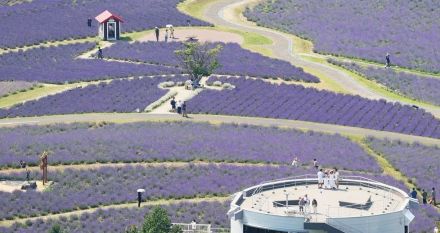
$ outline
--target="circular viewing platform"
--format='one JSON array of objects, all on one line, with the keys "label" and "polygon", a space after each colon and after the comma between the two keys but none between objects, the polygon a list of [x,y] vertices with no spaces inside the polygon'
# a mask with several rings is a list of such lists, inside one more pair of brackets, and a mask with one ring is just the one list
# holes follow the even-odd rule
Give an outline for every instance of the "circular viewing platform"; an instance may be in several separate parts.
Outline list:
[{"label": "circular viewing platform", "polygon": [[[331,232],[403,232],[414,217],[408,209],[410,202],[417,202],[409,197],[407,193],[395,187],[373,180],[358,176],[344,176],[338,182],[338,188],[333,181],[332,187],[324,188],[318,187],[318,180],[316,175],[304,175],[296,177],[270,181],[248,188],[236,194],[228,214],[231,220],[231,233],[236,233],[265,232],[320,232],[324,231]],[[316,200],[317,205],[316,209],[312,204],[312,200]],[[299,201],[305,197],[307,201]]]}]

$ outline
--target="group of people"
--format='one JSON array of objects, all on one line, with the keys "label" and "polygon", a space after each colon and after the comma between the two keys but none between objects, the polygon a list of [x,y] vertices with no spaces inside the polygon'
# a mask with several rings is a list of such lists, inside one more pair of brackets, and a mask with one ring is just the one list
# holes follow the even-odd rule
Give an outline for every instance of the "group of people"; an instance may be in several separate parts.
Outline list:
[{"label": "group of people", "polygon": [[317,173],[318,181],[318,189],[333,189],[335,190],[339,188],[340,175],[338,170],[337,168],[331,169],[329,169],[323,170],[321,167]]},{"label": "group of people", "polygon": [[[314,169],[318,170],[317,174],[318,180],[318,188],[321,189],[339,189],[340,174],[337,168],[331,169],[327,169],[323,170],[320,166],[317,159],[315,157],[312,161],[312,165]],[[298,157],[295,157],[291,164],[292,166],[297,167],[299,166],[299,161]]]},{"label": "group of people", "polygon": [[[436,206],[436,192],[435,187],[432,187],[429,198],[428,195],[428,193],[424,190],[426,189],[422,189],[422,203],[425,204],[431,204],[435,206]],[[410,196],[415,199],[418,199],[417,194],[417,192],[415,188],[414,187],[410,193]]]},{"label": "group of people", "polygon": [[316,199],[313,199],[311,202],[307,194],[305,194],[304,197],[299,197],[298,202],[299,208],[299,212],[303,214],[305,213],[309,213],[310,206],[312,206],[313,210],[313,214],[316,214],[317,212],[317,208],[318,204]]},{"label": "group of people", "polygon": [[[168,24],[165,30],[164,41],[167,42],[168,42],[169,37],[171,39],[175,39],[174,32],[174,27],[170,25],[169,27]],[[160,36],[160,29],[157,27],[155,27],[155,32],[156,40],[158,43]]]},{"label": "group of people", "polygon": [[188,117],[187,112],[187,108],[186,101],[180,101],[182,100],[176,101],[174,97],[173,97],[170,102],[171,106],[171,112],[175,112],[182,115],[184,117]]},{"label": "group of people", "polygon": [[[300,162],[298,158],[299,157],[295,157],[292,162],[291,165],[295,167],[298,167],[299,166],[299,162]],[[314,158],[312,162],[314,168],[317,169],[319,168],[319,166],[318,162],[316,158]]]}]

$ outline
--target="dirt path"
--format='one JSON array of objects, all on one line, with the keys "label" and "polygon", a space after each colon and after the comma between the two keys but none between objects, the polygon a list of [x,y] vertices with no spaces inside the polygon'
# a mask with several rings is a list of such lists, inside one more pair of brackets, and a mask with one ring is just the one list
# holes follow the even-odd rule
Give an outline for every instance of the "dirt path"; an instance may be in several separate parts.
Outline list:
[{"label": "dirt path", "polygon": [[[187,41],[191,37],[196,39],[200,42],[213,42],[236,43],[241,44],[244,42],[244,38],[234,33],[226,32],[205,28],[194,28],[176,27],[174,33],[176,38],[171,38],[168,40],[169,42],[178,41]],[[149,41],[156,41],[155,33],[151,32],[138,40],[142,42]],[[165,29],[161,28],[160,31],[160,36],[159,41],[164,41]]]},{"label": "dirt path", "polygon": [[[24,223],[29,220],[32,221],[39,219],[45,220],[50,219],[57,219],[61,217],[69,217],[72,215],[80,215],[86,213],[91,213],[96,211],[100,209],[103,210],[114,208],[137,208],[137,202],[133,203],[116,204],[81,210],[72,211],[58,214],[52,214],[44,216],[33,217],[9,220],[0,221],[0,226],[5,227],[9,227],[15,223]],[[164,205],[177,204],[185,202],[197,203],[202,202],[213,202],[217,201],[222,202],[226,201],[230,199],[229,197],[206,197],[202,198],[180,199],[172,199],[162,200],[164,199],[153,201],[147,201],[142,204],[141,208],[144,208],[156,205]]]},{"label": "dirt path", "polygon": [[440,139],[430,138],[384,131],[380,131],[369,129],[329,124],[302,121],[282,119],[231,116],[217,115],[189,114],[189,118],[184,118],[178,115],[172,114],[129,113],[92,113],[88,114],[58,115],[47,116],[4,119],[0,119],[0,127],[14,127],[24,125],[43,125],[59,123],[90,122],[102,122],[102,121],[119,123],[140,122],[144,121],[151,122],[178,121],[208,122],[214,124],[226,123],[255,125],[259,126],[272,127],[291,128],[303,130],[309,130],[328,133],[348,135],[364,137],[371,136],[381,139],[401,140],[407,142],[417,142],[429,145],[440,145]]},{"label": "dirt path", "polygon": [[[246,162],[229,162],[207,161],[202,161],[196,160],[194,161],[177,161],[169,162],[171,161],[155,162],[132,162],[102,163],[76,164],[62,165],[64,164],[49,165],[49,169],[52,171],[62,171],[66,169],[97,169],[103,167],[115,167],[131,166],[154,167],[175,167],[175,168],[187,166],[191,163],[197,165],[208,165],[212,164],[217,165],[226,165],[241,166],[245,167],[247,166],[251,167],[270,166],[280,166],[280,164],[271,164],[263,162],[254,163]],[[21,168],[6,168],[0,170],[0,175],[4,175],[8,174],[12,172],[19,172],[24,170]],[[28,170],[35,174],[40,172],[39,166],[28,166]],[[303,167],[308,167],[307,165]],[[0,186],[1,187],[1,182]]]}]

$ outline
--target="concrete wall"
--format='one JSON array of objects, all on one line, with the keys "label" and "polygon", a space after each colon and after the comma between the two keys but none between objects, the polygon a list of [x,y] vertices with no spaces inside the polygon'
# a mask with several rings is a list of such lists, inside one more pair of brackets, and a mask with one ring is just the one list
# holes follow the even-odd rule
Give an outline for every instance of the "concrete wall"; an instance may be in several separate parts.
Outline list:
[{"label": "concrete wall", "polygon": [[340,218],[328,219],[328,223],[333,226],[338,228],[343,231],[345,226],[349,226],[356,229],[360,233],[360,232],[365,233],[403,233],[404,231],[405,220],[402,210],[400,212],[370,216],[358,217],[344,218]]},{"label": "concrete wall", "polygon": [[[281,231],[304,231],[304,217],[279,216],[261,213],[257,212],[253,212],[244,210],[242,223],[246,225],[255,227],[259,228],[276,230]],[[235,233],[234,231],[230,233]]]}]

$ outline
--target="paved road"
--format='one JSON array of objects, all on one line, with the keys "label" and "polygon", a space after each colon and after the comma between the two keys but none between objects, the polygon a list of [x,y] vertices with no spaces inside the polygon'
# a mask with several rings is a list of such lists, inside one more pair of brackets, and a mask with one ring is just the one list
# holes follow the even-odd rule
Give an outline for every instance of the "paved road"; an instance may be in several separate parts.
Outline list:
[{"label": "paved road", "polygon": [[[258,27],[254,23],[246,22],[239,18],[234,13],[234,9],[243,5],[251,4],[256,2],[256,0],[220,0],[208,6],[204,13],[205,20],[213,24],[236,29],[242,31],[247,31],[256,33],[270,38],[274,44],[266,46],[266,47],[273,51],[273,55],[277,58],[288,61],[297,66],[304,67],[309,67],[320,72],[325,74],[346,90],[354,94],[371,99],[385,99],[390,102],[397,102],[395,100],[371,90],[357,81],[348,74],[328,65],[323,64],[302,59],[299,54],[293,54],[292,52],[293,42],[289,35],[278,31],[262,27]],[[436,117],[440,117],[440,108],[423,107],[428,111],[435,115]],[[400,102],[403,104],[409,104],[405,102]]]},{"label": "paved road", "polygon": [[284,128],[289,128],[305,130],[310,130],[322,132],[343,134],[357,136],[373,136],[382,139],[386,138],[394,140],[399,140],[409,142],[418,142],[430,145],[440,145],[440,139],[429,138],[390,132],[360,128],[337,125],[318,123],[283,119],[261,118],[217,115],[206,115],[198,114],[190,115],[190,118],[184,118],[179,115],[173,114],[159,114],[137,113],[94,113],[90,114],[59,115],[49,116],[5,119],[0,119],[0,127],[13,127],[23,125],[42,125],[58,123],[89,122],[98,122],[103,121],[119,123],[149,121],[157,122],[172,121],[183,121],[206,122],[217,124],[225,123],[254,125],[270,127],[273,126]]}]

